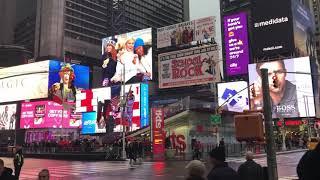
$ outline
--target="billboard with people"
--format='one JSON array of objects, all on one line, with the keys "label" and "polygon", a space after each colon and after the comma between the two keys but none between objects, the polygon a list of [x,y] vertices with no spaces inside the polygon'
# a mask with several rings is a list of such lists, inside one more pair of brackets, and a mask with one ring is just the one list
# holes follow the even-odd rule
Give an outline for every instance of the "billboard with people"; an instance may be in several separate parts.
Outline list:
[{"label": "billboard with people", "polygon": [[0,130],[14,130],[16,127],[16,117],[17,119],[16,113],[17,105],[15,104],[8,104],[4,105],[0,105]]},{"label": "billboard with people", "polygon": [[270,97],[272,101],[272,118],[312,117],[315,116],[315,109],[312,79],[311,74],[310,62],[309,57],[300,57],[302,58],[286,59],[280,59],[276,61],[266,62],[255,64],[250,64],[249,67],[250,96],[250,104],[251,110],[260,110],[263,108],[262,89],[260,69],[265,68],[269,70],[269,83]]},{"label": "billboard with people", "polygon": [[144,82],[152,79],[152,32],[151,28],[146,29],[109,37],[102,39],[102,48],[101,65],[103,69],[102,76],[103,76],[102,80],[101,85],[105,87],[119,84],[124,81],[126,83],[133,83]]}]

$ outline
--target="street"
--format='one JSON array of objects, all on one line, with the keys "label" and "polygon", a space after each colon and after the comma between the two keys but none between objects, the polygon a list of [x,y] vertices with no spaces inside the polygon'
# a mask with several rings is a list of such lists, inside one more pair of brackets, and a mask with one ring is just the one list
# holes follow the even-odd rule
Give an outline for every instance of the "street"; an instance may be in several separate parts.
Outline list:
[{"label": "street", "polygon": [[[44,168],[49,168],[51,179],[61,179],[66,180],[73,179],[77,179],[100,180],[108,178],[112,178],[112,180],[116,180],[133,179],[164,180],[185,179],[187,174],[184,167],[189,162],[183,161],[151,162],[145,162],[141,165],[136,165],[135,168],[129,169],[128,166],[128,162],[105,162],[107,161],[93,162],[67,161],[63,161],[43,159],[32,159],[26,158],[25,163],[22,170],[20,179],[23,180],[31,179],[36,179],[39,171]],[[279,179],[282,180],[297,179],[296,174],[296,167],[299,160],[304,152],[298,152],[296,153],[277,155]],[[243,158],[230,158],[226,160],[232,168],[237,169],[241,163],[246,160]],[[5,166],[13,168],[12,158],[2,158],[5,162]],[[267,166],[266,158],[260,158],[255,161],[263,166]]]}]

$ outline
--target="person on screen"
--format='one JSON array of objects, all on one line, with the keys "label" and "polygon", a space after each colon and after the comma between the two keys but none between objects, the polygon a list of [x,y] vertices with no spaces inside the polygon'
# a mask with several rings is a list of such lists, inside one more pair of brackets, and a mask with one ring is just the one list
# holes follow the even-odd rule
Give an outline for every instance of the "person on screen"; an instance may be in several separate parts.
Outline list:
[{"label": "person on screen", "polygon": [[[131,38],[130,38],[125,42],[125,46],[124,47],[120,46],[121,49],[118,49],[119,51],[117,56],[120,63],[117,63],[116,70],[115,74],[111,79],[112,82],[117,83],[125,81],[127,83],[132,83],[136,77],[137,71],[135,64],[134,65],[135,60],[138,56],[134,54],[134,47],[135,39]],[[123,72],[125,68],[125,78],[123,81]]]},{"label": "person on screen", "polygon": [[15,125],[16,118],[16,114],[14,111],[10,118],[10,122],[9,129],[10,130],[14,129]]},{"label": "person on screen", "polygon": [[104,48],[104,53],[102,56],[101,60],[103,61],[103,65],[102,66],[103,70],[102,75],[103,73],[102,81],[103,79],[102,86],[106,87],[111,85],[111,79],[114,75],[116,73],[117,59],[117,50],[115,49],[116,41],[112,39],[108,40]]},{"label": "person on screen", "polygon": [[[137,38],[134,44],[134,50],[136,55],[137,53],[138,57],[134,62],[136,64],[137,70],[137,78],[139,82],[150,80],[151,80],[152,72],[152,67],[150,63],[152,62],[152,49],[150,48],[148,49],[145,44],[142,38]],[[145,54],[146,53],[148,54]]]},{"label": "person on screen", "polygon": [[297,98],[296,85],[295,85],[286,79],[286,68],[284,63],[281,59],[281,61],[274,61],[270,62],[260,63],[256,65],[256,71],[258,75],[258,79],[251,88],[251,92],[254,92],[254,94],[251,93],[251,108],[255,110],[261,110],[263,103],[262,96],[261,73],[260,69],[264,68],[268,69],[269,73],[268,77],[269,79],[269,85],[270,97],[272,101],[272,118],[295,117],[299,117],[298,105]]},{"label": "person on screen", "polygon": [[8,113],[9,107],[7,106],[5,106],[4,111],[1,115],[0,118],[0,129],[5,129],[5,128],[7,124],[9,119],[9,115]]},{"label": "person on screen", "polygon": [[63,105],[66,109],[74,108],[76,97],[76,88],[74,85],[75,76],[74,71],[70,64],[66,64],[60,69],[59,73],[60,79],[60,83],[54,83],[51,88],[50,93],[50,95],[53,101]]}]

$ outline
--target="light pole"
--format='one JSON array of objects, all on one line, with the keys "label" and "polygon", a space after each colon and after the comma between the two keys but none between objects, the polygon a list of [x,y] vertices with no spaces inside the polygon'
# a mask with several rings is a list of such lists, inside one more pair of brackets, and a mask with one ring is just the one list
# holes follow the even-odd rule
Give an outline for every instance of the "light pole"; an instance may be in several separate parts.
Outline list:
[{"label": "light pole", "polygon": [[122,99],[121,106],[122,104],[121,118],[120,125],[121,123],[120,127],[122,127],[122,158],[125,159],[126,159],[125,142],[125,129],[123,123],[124,123],[124,119],[126,103],[125,88],[125,65],[123,62],[123,70],[122,79],[123,77],[122,84]]}]

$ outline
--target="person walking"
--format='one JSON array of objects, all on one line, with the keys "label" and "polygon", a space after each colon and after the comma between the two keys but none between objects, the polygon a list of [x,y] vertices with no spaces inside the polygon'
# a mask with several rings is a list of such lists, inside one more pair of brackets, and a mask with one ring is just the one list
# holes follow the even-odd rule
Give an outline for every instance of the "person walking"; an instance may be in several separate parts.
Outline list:
[{"label": "person walking", "polygon": [[240,180],[240,178],[237,173],[236,171],[235,171],[231,168],[228,165],[225,161],[225,155],[224,148],[220,147],[218,147],[214,149],[209,153],[210,160],[210,164],[211,162],[213,168],[212,168],[207,177],[208,180]]},{"label": "person walking", "polygon": [[240,166],[238,169],[238,175],[240,176],[240,180],[263,180],[263,170],[261,166],[262,165],[257,164],[253,159],[254,159],[253,153],[249,151],[246,154],[246,159],[247,161],[240,165]]},{"label": "person walking", "polygon": [[38,180],[49,180],[50,178],[49,170],[47,169],[43,169],[39,172],[38,176]]},{"label": "person walking", "polygon": [[300,160],[297,167],[297,172],[299,179],[300,180],[319,180],[320,178],[319,168],[320,166],[320,144],[319,142],[314,150],[310,150],[305,153]]},{"label": "person walking", "polygon": [[187,176],[186,180],[205,180],[204,176],[205,176],[206,169],[205,164],[198,160],[193,160],[191,161],[187,164],[186,168],[188,171],[188,178]]},{"label": "person walking", "polygon": [[19,179],[20,174],[22,166],[23,166],[24,162],[24,157],[22,153],[22,149],[20,145],[17,145],[16,149],[17,149],[15,154],[14,157],[13,161],[15,170],[15,175],[16,179]]}]

